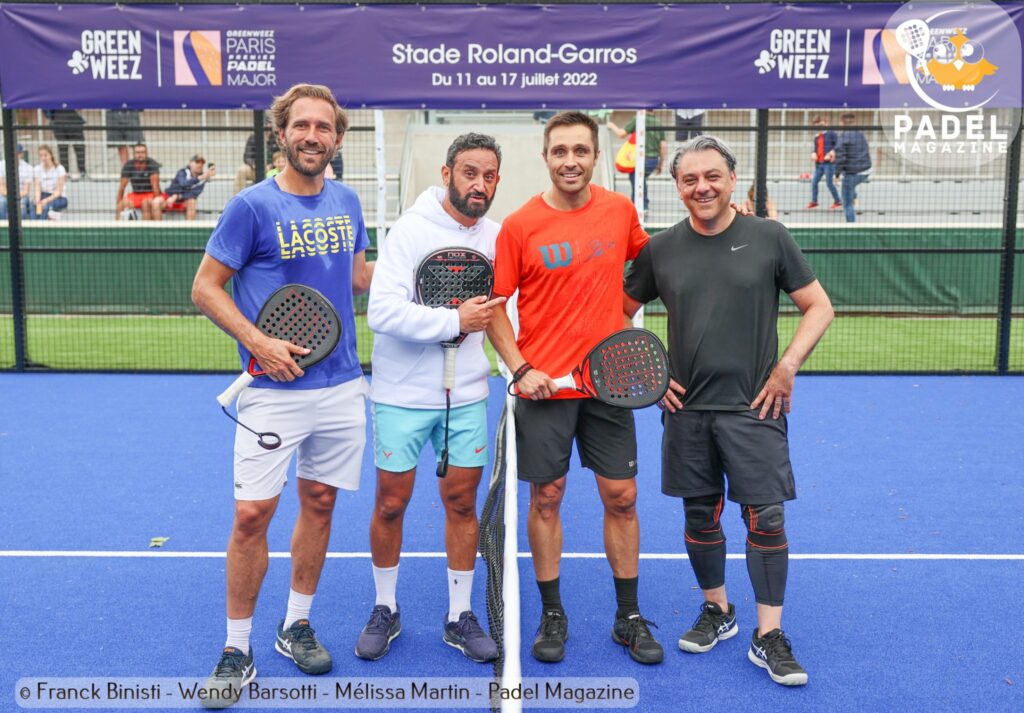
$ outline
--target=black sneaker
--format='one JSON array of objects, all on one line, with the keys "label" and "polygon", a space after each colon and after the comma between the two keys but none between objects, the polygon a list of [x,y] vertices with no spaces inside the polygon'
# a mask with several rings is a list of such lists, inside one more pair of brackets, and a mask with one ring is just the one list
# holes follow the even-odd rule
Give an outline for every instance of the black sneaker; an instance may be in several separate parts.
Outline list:
[{"label": "black sneaker", "polygon": [[238,701],[244,687],[255,678],[256,673],[252,653],[244,654],[239,648],[227,647],[223,650],[220,660],[204,684],[200,694],[203,707],[213,709],[227,708]]},{"label": "black sneaker", "polygon": [[805,685],[808,681],[808,675],[804,668],[798,663],[793,655],[790,641],[780,629],[773,629],[763,636],[759,638],[757,629],[754,629],[751,646],[748,652],[748,659],[756,665],[766,670],[773,681],[782,685],[791,686]]},{"label": "black sneaker", "polygon": [[542,617],[532,649],[533,657],[542,662],[559,662],[564,658],[565,652],[564,645],[568,638],[568,620],[564,611],[554,609],[543,612]]},{"label": "black sneaker", "polygon": [[315,631],[311,626],[308,619],[300,619],[292,624],[287,630],[283,628],[283,620],[278,624],[275,649],[284,656],[293,660],[302,672],[312,675],[319,675],[329,672],[332,667],[332,659],[329,653],[316,638]]},{"label": "black sneaker", "polygon": [[617,643],[626,647],[630,656],[633,660],[643,664],[653,664],[662,663],[664,656],[663,646],[653,637],[647,625],[657,626],[654,622],[644,619],[638,611],[623,617],[616,618],[612,631],[612,639]]},{"label": "black sneaker", "polygon": [[700,614],[691,628],[681,636],[677,644],[681,650],[692,653],[703,653],[709,651],[721,640],[729,639],[737,634],[739,630],[737,625],[734,606],[730,603],[727,612],[723,612],[718,604],[706,601],[701,604]]}]

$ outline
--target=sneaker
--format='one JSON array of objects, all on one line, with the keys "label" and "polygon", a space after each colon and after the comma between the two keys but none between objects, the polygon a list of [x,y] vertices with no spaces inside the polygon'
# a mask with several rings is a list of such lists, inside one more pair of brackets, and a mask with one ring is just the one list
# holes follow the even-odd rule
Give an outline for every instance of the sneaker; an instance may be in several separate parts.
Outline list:
[{"label": "sneaker", "polygon": [[332,669],[332,659],[330,653],[317,641],[314,630],[307,619],[300,619],[292,624],[288,629],[283,629],[284,620],[278,625],[275,648],[278,652],[294,661],[299,669],[306,674],[317,675],[326,673]]},{"label": "sneaker", "polygon": [[662,663],[664,656],[663,648],[650,632],[648,625],[658,626],[652,622],[643,618],[639,612],[635,612],[627,616],[616,618],[612,631],[612,639],[617,643],[626,647],[631,658],[639,663],[646,664],[653,664]]},{"label": "sneaker", "polygon": [[476,662],[485,662],[492,661],[498,658],[498,648],[494,640],[481,628],[475,615],[472,611],[465,611],[460,614],[458,622],[450,622],[446,613],[444,619],[444,628],[443,641],[450,646],[458,649],[469,659]]},{"label": "sneaker", "polygon": [[375,605],[372,610],[369,620],[362,630],[356,643],[355,652],[356,656],[369,660],[378,660],[388,653],[391,642],[401,633],[400,610],[396,607],[394,614],[387,605]]},{"label": "sneaker", "polygon": [[841,209],[842,207],[842,203],[840,202],[835,202],[831,205],[831,209]]},{"label": "sneaker", "polygon": [[568,619],[563,610],[549,610],[544,612],[532,648],[532,655],[539,661],[552,663],[561,661],[564,657],[565,651],[564,645],[568,638]]},{"label": "sneaker", "polygon": [[816,202],[812,201],[805,207],[808,209],[813,209],[818,207],[820,205]]},{"label": "sneaker", "polygon": [[756,665],[766,670],[773,681],[782,685],[791,686],[805,685],[808,681],[808,674],[796,660],[793,655],[790,642],[780,629],[773,629],[760,638],[756,628],[753,633],[752,643],[747,655],[749,660]]},{"label": "sneaker", "polygon": [[227,647],[223,650],[220,660],[204,684],[200,694],[203,707],[213,709],[227,708],[238,701],[244,687],[255,678],[256,673],[252,653],[244,654],[239,648]]},{"label": "sneaker", "polygon": [[678,642],[679,649],[692,653],[703,653],[709,651],[721,640],[729,639],[737,634],[739,630],[736,621],[734,605],[730,604],[727,613],[723,612],[718,604],[712,602],[704,601],[701,606],[699,615],[691,629],[684,633]]}]

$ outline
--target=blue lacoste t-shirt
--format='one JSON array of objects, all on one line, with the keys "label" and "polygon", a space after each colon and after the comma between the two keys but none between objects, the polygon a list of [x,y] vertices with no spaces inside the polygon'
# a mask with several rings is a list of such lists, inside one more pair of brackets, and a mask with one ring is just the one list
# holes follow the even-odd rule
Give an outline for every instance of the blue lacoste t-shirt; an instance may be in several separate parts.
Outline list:
[{"label": "blue lacoste t-shirt", "polygon": [[[274,291],[285,284],[296,283],[311,286],[325,295],[336,308],[342,323],[343,333],[337,348],[328,358],[305,371],[305,376],[290,382],[276,382],[270,379],[257,379],[251,386],[261,388],[294,389],[324,388],[354,379],[362,374],[356,350],[356,339],[352,297],[352,267],[354,254],[365,250],[369,241],[358,197],[351,188],[336,181],[326,180],[321,194],[314,196],[299,196],[282,191],[274,179],[270,178],[239,193],[227,205],[206,247],[207,254],[237,271],[232,280],[234,301],[245,316],[255,322],[262,305]],[[244,369],[248,365],[250,353],[239,343],[239,352]]]}]

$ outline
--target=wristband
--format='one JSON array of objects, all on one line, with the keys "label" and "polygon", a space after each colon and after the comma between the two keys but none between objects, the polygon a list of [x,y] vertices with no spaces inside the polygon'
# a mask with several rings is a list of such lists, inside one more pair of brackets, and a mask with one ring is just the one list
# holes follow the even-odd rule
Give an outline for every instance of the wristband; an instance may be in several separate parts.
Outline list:
[{"label": "wristband", "polygon": [[530,363],[526,362],[515,371],[509,384],[507,390],[510,395],[515,395],[515,386],[523,377],[527,373],[534,368]]}]

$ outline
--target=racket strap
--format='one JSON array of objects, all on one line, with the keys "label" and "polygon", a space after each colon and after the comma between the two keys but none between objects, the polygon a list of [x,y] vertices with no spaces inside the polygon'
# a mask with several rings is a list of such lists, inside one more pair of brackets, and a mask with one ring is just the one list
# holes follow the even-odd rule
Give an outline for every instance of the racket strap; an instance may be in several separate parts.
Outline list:
[{"label": "racket strap", "polygon": [[254,434],[258,437],[258,444],[263,448],[267,450],[273,450],[279,447],[282,441],[279,435],[273,432],[258,432],[242,423],[227,410],[227,408],[222,406],[222,411],[234,422],[246,430]]},{"label": "racket strap", "polygon": [[534,369],[533,365],[528,362],[525,362],[513,373],[511,381],[507,388],[508,395],[516,395],[516,385],[525,375],[525,374]]},{"label": "racket strap", "polygon": [[450,403],[450,390],[446,389],[446,408],[445,419],[444,442],[444,446],[442,451],[440,460],[437,466],[436,475],[441,478],[446,477],[448,469],[448,449],[449,433]]}]

